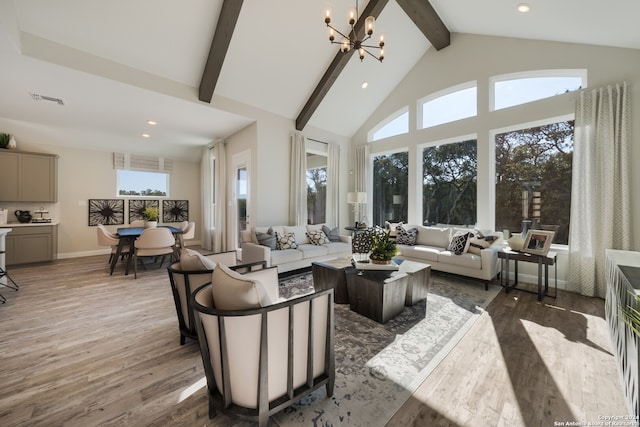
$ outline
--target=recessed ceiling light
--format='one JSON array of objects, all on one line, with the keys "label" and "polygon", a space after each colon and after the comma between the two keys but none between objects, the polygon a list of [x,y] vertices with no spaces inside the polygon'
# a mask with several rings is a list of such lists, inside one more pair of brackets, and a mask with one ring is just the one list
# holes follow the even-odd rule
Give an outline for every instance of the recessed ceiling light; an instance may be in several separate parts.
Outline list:
[{"label": "recessed ceiling light", "polygon": [[150,134],[144,133],[140,135],[144,138],[150,138]]},{"label": "recessed ceiling light", "polygon": [[147,124],[154,126],[157,125],[157,122],[153,120],[147,120]]},{"label": "recessed ceiling light", "polygon": [[522,13],[526,13],[530,11],[530,7],[529,4],[523,3],[519,4],[518,3],[517,10]]},{"label": "recessed ceiling light", "polygon": [[362,89],[366,89],[368,86],[368,81],[367,83],[366,81],[362,83],[361,86]]}]

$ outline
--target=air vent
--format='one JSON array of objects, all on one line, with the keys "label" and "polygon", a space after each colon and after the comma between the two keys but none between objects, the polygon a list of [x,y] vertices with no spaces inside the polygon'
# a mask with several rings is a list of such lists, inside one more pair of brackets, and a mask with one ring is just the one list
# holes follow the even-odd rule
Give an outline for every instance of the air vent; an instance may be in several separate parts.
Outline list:
[{"label": "air vent", "polygon": [[31,96],[34,101],[45,101],[54,102],[58,104],[59,105],[64,106],[64,103],[62,99],[58,98],[51,97],[43,95],[36,94],[34,93],[30,93]]}]

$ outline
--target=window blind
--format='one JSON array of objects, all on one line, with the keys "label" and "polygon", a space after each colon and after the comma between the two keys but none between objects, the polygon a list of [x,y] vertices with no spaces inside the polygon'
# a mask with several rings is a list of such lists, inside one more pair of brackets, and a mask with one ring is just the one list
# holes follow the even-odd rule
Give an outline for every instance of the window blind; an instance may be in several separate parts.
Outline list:
[{"label": "window blind", "polygon": [[172,160],[159,157],[138,155],[126,153],[113,153],[114,169],[142,171],[149,172],[157,172],[172,173]]}]

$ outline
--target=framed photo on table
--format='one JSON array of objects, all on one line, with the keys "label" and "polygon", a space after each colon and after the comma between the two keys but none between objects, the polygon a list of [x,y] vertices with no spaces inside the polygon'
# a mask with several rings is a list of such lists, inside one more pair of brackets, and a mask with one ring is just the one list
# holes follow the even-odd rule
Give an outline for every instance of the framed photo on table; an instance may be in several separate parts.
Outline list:
[{"label": "framed photo on table", "polygon": [[546,256],[549,250],[553,240],[555,232],[554,231],[536,230],[528,230],[528,231],[523,247],[522,251],[527,253],[539,255]]}]

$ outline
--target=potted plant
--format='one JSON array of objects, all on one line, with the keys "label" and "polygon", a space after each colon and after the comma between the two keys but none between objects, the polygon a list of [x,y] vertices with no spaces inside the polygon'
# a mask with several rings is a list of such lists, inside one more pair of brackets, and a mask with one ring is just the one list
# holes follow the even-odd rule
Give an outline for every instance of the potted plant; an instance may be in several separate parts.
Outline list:
[{"label": "potted plant", "polygon": [[383,232],[374,234],[373,239],[373,245],[371,251],[370,258],[373,264],[389,264],[391,260],[397,253],[397,246],[395,241],[390,238],[390,231]]},{"label": "potted plant", "polygon": [[0,133],[0,148],[4,149],[8,148],[9,143],[11,138],[10,134],[4,133]]},{"label": "potted plant", "polygon": [[[640,338],[640,311],[628,304],[626,308],[621,308],[623,320],[634,332]],[[630,292],[631,296],[636,299],[637,302],[640,306],[640,295],[637,295]]]},{"label": "potted plant", "polygon": [[143,212],[143,217],[145,221],[145,228],[156,228],[159,216],[159,209],[155,207],[147,206]]}]

